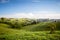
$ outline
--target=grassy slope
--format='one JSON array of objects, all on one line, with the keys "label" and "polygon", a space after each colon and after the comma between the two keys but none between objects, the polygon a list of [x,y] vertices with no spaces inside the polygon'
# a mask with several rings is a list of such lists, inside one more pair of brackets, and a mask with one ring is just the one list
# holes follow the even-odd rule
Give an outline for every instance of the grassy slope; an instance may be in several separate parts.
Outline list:
[{"label": "grassy slope", "polygon": [[[29,25],[22,28],[24,30],[35,31],[46,30],[46,25],[45,27],[46,23],[47,22],[42,23],[44,22],[32,25]],[[0,28],[1,26],[4,27],[9,28],[11,26],[6,24],[0,23]]]},{"label": "grassy slope", "polygon": [[59,40],[60,38],[60,31],[57,31],[56,34],[49,34],[49,31],[42,31],[36,32],[32,32],[21,30],[12,29],[1,27],[0,28],[0,40]]},{"label": "grassy slope", "polygon": [[48,30],[47,27],[47,22],[42,22],[37,24],[31,25],[29,25],[22,28],[24,30],[35,31],[39,31],[44,30],[42,31],[47,30]]},{"label": "grassy slope", "polygon": [[11,26],[6,24],[1,23],[0,22],[0,27],[10,28],[9,27]]},{"label": "grassy slope", "polygon": [[[58,31],[54,34],[49,34],[49,31],[44,31],[32,32],[33,31],[29,32],[31,31],[25,31],[23,30],[24,28],[22,30],[12,29],[7,27],[3,27],[8,25],[3,24],[5,25],[1,24],[2,25],[4,26],[0,26],[0,40],[60,40],[60,31]],[[43,23],[39,24],[33,25],[33,27],[37,27],[41,25],[44,25],[45,23],[44,24]],[[32,26],[30,25],[27,29]],[[25,29],[26,29],[26,28],[25,27]]]},{"label": "grassy slope", "polygon": [[[35,31],[43,31],[41,30],[46,31],[47,29],[47,31],[51,29],[47,28],[48,27],[48,23],[51,23],[49,22],[42,22],[40,23],[32,25],[29,25],[22,28],[24,30]],[[54,30],[60,30],[59,27],[60,29],[60,23],[59,25],[60,21],[56,26],[56,29]]]}]

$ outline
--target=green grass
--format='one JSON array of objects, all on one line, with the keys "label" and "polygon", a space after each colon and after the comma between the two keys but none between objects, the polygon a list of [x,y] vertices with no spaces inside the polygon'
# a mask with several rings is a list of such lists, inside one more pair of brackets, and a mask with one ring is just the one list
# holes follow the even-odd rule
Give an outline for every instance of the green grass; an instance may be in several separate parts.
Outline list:
[{"label": "green grass", "polygon": [[9,28],[11,26],[7,24],[0,23],[0,27],[2,27]]},{"label": "green grass", "polygon": [[50,30],[48,29],[47,28],[47,23],[49,22],[42,22],[37,24],[31,25],[29,25],[22,28],[24,30],[35,31],[39,31]]},{"label": "green grass", "polygon": [[21,30],[12,29],[8,28],[0,27],[0,40],[60,40],[60,31],[56,31],[56,33],[54,34],[49,34],[49,31],[40,31],[36,32],[38,31],[34,32]]},{"label": "green grass", "polygon": [[[9,25],[0,23],[0,40],[60,40],[60,31],[57,31],[53,34],[49,34],[50,31],[45,31],[46,26],[46,22],[42,23],[32,25],[26,26],[19,30],[20,29],[7,28],[10,27]],[[41,31],[42,30],[44,31]]]}]

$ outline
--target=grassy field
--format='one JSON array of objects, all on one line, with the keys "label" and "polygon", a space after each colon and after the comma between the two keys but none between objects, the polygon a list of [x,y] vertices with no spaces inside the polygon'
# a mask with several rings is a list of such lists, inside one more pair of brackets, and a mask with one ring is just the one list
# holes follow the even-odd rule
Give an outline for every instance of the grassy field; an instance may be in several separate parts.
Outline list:
[{"label": "grassy field", "polygon": [[46,31],[46,28],[47,26],[45,21],[44,23],[40,23],[26,26],[21,29],[14,29],[9,27],[11,26],[6,24],[0,23],[0,40],[60,40],[60,31],[55,31],[55,33],[53,34],[48,33],[51,31]]},{"label": "grassy field", "polygon": [[54,34],[49,34],[49,31],[36,31],[34,32],[30,31],[20,30],[8,28],[0,27],[0,40],[60,40],[60,31],[56,31],[56,33]]},{"label": "grassy field", "polygon": [[37,24],[31,25],[29,25],[22,28],[24,30],[35,31],[39,31],[48,30],[47,28],[46,30],[47,24],[47,22],[42,22]]},{"label": "grassy field", "polygon": [[[60,40],[60,31],[56,31],[56,33],[54,34],[49,34],[49,31],[43,31],[33,32],[21,30],[11,29],[0,27],[0,40]],[[1,30],[2,30],[2,31],[1,32]]]}]

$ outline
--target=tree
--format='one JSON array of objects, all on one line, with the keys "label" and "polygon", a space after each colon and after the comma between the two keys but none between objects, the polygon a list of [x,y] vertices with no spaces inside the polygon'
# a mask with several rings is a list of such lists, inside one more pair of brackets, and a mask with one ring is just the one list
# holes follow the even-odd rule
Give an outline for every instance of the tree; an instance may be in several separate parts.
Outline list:
[{"label": "tree", "polygon": [[48,25],[49,29],[50,27],[50,34],[55,33],[56,23],[55,22],[52,22],[48,23]]},{"label": "tree", "polygon": [[0,22],[4,22],[2,23],[7,22],[8,19],[3,17],[1,19],[0,17]]}]

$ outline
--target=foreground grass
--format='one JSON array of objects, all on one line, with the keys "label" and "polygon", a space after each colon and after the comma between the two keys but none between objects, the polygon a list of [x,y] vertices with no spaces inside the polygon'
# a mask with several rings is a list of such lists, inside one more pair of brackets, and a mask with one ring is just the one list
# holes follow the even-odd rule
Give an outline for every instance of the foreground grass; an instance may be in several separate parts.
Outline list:
[{"label": "foreground grass", "polygon": [[28,31],[20,30],[12,29],[8,28],[0,27],[0,40],[60,40],[60,31],[56,31],[56,33],[54,34],[49,34],[49,31],[42,31],[34,32],[30,31],[32,32]]}]

